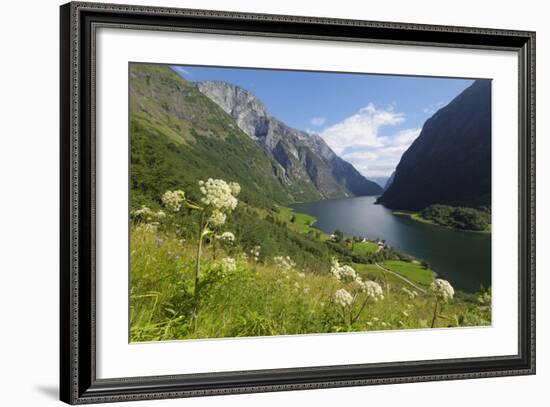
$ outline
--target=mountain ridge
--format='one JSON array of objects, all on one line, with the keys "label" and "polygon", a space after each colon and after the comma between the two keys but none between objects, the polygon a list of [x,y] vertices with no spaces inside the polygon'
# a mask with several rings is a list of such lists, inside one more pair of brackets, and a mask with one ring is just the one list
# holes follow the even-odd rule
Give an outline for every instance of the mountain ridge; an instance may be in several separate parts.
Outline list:
[{"label": "mountain ridge", "polygon": [[270,116],[263,102],[250,92],[236,85],[221,81],[205,81],[196,83],[199,90],[217,104],[228,114],[232,117],[240,128],[254,140],[285,169],[290,179],[309,177],[324,198],[334,198],[348,196],[378,195],[382,192],[382,188],[362,175],[349,163],[337,155],[333,151],[320,136],[292,128],[277,118]]},{"label": "mountain ridge", "polygon": [[490,207],[491,203],[491,80],[476,80],[447,105],[439,110],[425,122],[420,134],[403,155],[396,169],[394,178],[392,182],[377,202],[392,209],[421,210],[432,204],[444,204],[454,206],[479,207]]}]

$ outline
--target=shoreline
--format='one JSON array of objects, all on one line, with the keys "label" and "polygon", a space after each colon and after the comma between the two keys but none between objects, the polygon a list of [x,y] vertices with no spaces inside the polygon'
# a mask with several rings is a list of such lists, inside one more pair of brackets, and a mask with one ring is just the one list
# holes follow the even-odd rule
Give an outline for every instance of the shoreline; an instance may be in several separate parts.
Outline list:
[{"label": "shoreline", "polygon": [[477,230],[461,229],[439,224],[430,220],[424,218],[417,212],[401,210],[396,210],[391,213],[396,216],[404,216],[414,221],[437,227],[439,227],[462,232],[472,233],[491,234],[492,232],[492,224],[489,225],[489,230]]}]

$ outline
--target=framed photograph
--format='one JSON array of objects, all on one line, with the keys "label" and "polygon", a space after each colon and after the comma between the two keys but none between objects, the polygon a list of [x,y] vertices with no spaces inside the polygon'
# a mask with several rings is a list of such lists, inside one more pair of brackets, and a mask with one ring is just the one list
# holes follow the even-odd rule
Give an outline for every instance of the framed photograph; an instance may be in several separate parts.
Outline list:
[{"label": "framed photograph", "polygon": [[535,33],[504,30],[87,3],[61,5],[61,399],[69,404],[91,403],[516,375],[535,374]]}]

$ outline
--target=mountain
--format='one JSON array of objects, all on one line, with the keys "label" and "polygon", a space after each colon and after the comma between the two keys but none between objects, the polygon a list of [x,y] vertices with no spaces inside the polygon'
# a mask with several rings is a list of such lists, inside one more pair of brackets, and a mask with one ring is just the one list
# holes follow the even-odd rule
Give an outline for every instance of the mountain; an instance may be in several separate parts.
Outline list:
[{"label": "mountain", "polygon": [[368,180],[357,171],[352,165],[336,155],[320,136],[291,128],[276,118],[269,116],[267,110],[261,101],[251,93],[237,86],[221,81],[206,81],[197,83],[198,89],[205,95],[217,104],[234,119],[238,126],[272,158],[279,164],[284,171],[281,181],[287,185],[310,182],[319,193],[321,198],[334,198],[350,196],[377,195],[382,192],[382,188],[374,182]]},{"label": "mountain", "polygon": [[385,190],[385,186],[387,183],[389,179],[389,177],[387,176],[372,176],[368,179],[374,182],[378,185],[384,190]]},{"label": "mountain", "polygon": [[[335,155],[321,138],[291,129],[275,119],[266,120],[267,133],[263,134],[259,130],[261,126],[253,123],[248,128],[242,121],[238,123],[216,103],[202,93],[197,85],[182,78],[168,66],[134,63],[130,67],[131,196],[132,206],[153,205],[166,189],[181,188],[192,194],[198,195],[198,180],[213,177],[239,182],[243,188],[241,199],[257,207],[270,207],[274,203],[286,204],[298,201],[309,201],[367,193],[369,184],[352,166]],[[255,98],[250,98],[250,105],[238,104],[243,111],[258,112],[258,118],[268,117],[262,104]],[[269,151],[260,142],[249,135],[250,128],[258,129],[263,141],[274,144]],[[238,117],[254,119],[254,115],[243,115]]]},{"label": "mountain", "polygon": [[388,189],[391,185],[392,184],[395,177],[395,171],[393,171],[390,176],[389,179],[388,177],[384,186],[384,191]]},{"label": "mountain", "polygon": [[434,203],[470,207],[490,206],[491,200],[491,80],[477,80],[447,105],[438,111],[425,123],[419,136],[403,155],[396,169],[394,180],[377,202],[393,209],[420,210]]},{"label": "mountain", "polygon": [[130,156],[131,175],[130,182],[132,207],[155,204],[165,190],[180,188],[195,196],[199,196],[197,181],[211,177],[239,182],[243,188],[240,199],[261,207],[268,207],[275,203],[288,203],[296,200],[318,199],[319,193],[314,187],[306,183],[295,185],[293,189],[281,183],[279,177],[284,171],[276,161],[266,155],[264,151],[239,128],[231,117],[198,90],[197,86],[183,79],[167,66],[132,63],[130,67]]}]

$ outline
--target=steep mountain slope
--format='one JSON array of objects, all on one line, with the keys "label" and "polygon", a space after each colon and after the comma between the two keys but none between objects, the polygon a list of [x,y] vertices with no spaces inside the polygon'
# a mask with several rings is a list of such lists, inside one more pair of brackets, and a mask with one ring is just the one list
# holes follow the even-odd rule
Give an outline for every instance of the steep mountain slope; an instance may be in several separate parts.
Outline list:
[{"label": "steep mountain slope", "polygon": [[283,170],[277,162],[266,155],[258,145],[239,129],[231,117],[198,90],[196,86],[186,81],[166,66],[143,64],[132,64],[130,68],[131,184],[132,206],[156,202],[166,189],[181,188],[192,194],[198,194],[198,180],[213,177],[239,182],[243,188],[241,199],[257,206],[270,206],[273,202],[286,203],[298,200],[317,200],[320,195],[314,187],[306,183],[288,186],[281,183],[278,176]]},{"label": "steep mountain slope", "polygon": [[384,190],[386,190],[390,187],[394,180],[395,176],[395,171],[393,171],[390,176],[387,180],[384,186]]},{"label": "steep mountain slope", "polygon": [[378,201],[388,207],[396,209],[420,210],[434,203],[474,207],[483,206],[490,206],[491,198],[491,80],[477,80],[446,106],[438,111],[425,123],[419,136],[403,155],[396,169],[394,180]]},{"label": "steep mountain slope", "polygon": [[288,127],[281,121],[269,115],[263,103],[249,92],[237,86],[220,81],[205,81],[197,84],[200,91],[216,103],[235,120],[238,125],[250,138],[254,140],[273,158],[280,164],[285,171],[283,181],[286,185],[309,180],[319,192],[323,198],[333,198],[358,195],[377,195],[382,192],[382,188],[364,177],[349,163],[337,156],[324,141],[321,137]]}]

